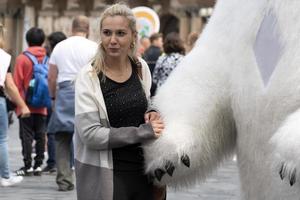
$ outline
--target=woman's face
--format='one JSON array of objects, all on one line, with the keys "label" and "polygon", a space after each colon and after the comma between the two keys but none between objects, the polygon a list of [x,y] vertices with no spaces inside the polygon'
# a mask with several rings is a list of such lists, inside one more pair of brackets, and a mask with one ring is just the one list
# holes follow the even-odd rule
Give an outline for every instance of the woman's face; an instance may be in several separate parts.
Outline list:
[{"label": "woman's face", "polygon": [[123,57],[127,56],[130,50],[130,46],[133,42],[135,37],[132,31],[129,26],[129,22],[128,19],[122,16],[115,16],[111,17],[106,17],[102,22],[102,27],[100,35],[103,47],[105,51],[107,56],[118,58],[116,57]]}]

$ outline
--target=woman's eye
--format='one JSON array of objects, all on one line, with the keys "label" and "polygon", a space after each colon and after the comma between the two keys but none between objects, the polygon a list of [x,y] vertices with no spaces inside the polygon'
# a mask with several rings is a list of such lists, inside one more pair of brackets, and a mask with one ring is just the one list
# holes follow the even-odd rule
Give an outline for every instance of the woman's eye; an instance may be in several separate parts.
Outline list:
[{"label": "woman's eye", "polygon": [[111,35],[111,31],[107,30],[103,30],[103,32],[102,33],[106,36],[110,36]]},{"label": "woman's eye", "polygon": [[126,34],[126,32],[122,31],[118,31],[117,34],[119,36],[125,36]]}]

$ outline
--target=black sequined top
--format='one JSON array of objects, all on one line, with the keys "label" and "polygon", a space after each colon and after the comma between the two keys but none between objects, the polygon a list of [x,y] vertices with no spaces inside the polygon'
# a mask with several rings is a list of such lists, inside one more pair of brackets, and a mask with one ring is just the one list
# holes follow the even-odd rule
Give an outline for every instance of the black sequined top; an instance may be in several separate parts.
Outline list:
[{"label": "black sequined top", "polygon": [[[133,67],[132,73],[130,77],[127,81],[120,83],[116,82],[105,76],[105,79],[102,78],[103,74],[99,75],[100,84],[104,99],[108,115],[110,126],[115,128],[132,126],[137,127],[144,122],[144,115],[146,111],[148,105],[146,96],[139,78],[137,71]],[[133,144],[135,145],[130,145],[119,148],[112,149],[113,157],[113,166],[114,170],[129,171],[138,171],[143,170],[144,163],[143,152],[139,144]]]}]

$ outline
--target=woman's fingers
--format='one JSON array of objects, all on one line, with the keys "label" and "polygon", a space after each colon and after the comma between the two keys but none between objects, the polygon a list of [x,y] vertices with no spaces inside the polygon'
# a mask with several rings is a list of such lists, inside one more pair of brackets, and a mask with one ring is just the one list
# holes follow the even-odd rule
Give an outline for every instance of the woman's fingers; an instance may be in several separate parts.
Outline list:
[{"label": "woman's fingers", "polygon": [[155,120],[151,122],[152,127],[157,138],[158,137],[161,135],[161,134],[164,128],[164,125],[162,121],[160,120]]},{"label": "woman's fingers", "polygon": [[152,111],[147,113],[146,113],[144,117],[146,123],[148,123],[148,122],[160,119],[160,114],[157,112]]},{"label": "woman's fingers", "polygon": [[144,116],[145,123],[148,123],[150,120],[150,113],[146,113]]}]

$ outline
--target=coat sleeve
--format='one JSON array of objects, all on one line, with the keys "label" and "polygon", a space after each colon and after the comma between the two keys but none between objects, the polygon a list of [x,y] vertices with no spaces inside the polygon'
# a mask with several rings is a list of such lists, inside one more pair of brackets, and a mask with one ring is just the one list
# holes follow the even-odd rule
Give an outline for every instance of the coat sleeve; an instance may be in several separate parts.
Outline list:
[{"label": "coat sleeve", "polygon": [[91,72],[83,70],[81,71],[76,80],[75,87],[75,131],[83,143],[92,149],[105,150],[125,146],[130,144],[134,144],[150,140],[154,138],[154,133],[152,128],[150,124],[142,124],[138,127],[127,127],[115,128],[109,127],[109,123],[106,116],[105,112],[99,105],[98,101],[95,96],[95,93],[92,88],[97,88],[89,77]]},{"label": "coat sleeve", "polygon": [[143,79],[142,81],[143,87],[145,91],[145,93],[147,97],[147,99],[150,99],[150,90],[152,82],[152,79],[150,69],[148,65],[144,59],[140,58],[139,59],[142,65],[142,73]]}]

